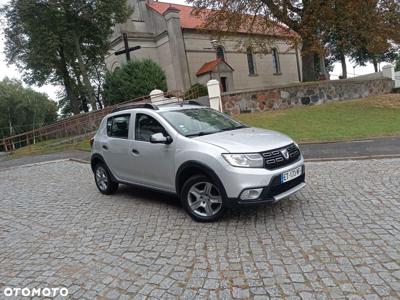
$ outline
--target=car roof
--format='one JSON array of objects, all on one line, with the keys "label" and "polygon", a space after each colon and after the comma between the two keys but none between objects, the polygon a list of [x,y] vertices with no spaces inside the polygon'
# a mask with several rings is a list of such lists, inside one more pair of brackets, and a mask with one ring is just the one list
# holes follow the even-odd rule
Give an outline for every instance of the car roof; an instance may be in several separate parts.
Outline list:
[{"label": "car roof", "polygon": [[210,107],[192,104],[179,104],[173,103],[175,104],[166,104],[158,106],[151,108],[151,105],[147,106],[128,107],[125,109],[122,107],[116,111],[114,111],[107,116],[114,116],[116,115],[130,113],[138,111],[138,109],[141,111],[145,111],[158,113],[170,111],[176,111],[192,109],[206,109]]}]

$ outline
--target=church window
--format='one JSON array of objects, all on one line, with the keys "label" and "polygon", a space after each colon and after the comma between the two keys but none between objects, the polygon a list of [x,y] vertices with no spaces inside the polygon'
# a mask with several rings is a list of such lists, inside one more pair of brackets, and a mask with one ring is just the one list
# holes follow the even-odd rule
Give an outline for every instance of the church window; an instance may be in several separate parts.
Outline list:
[{"label": "church window", "polygon": [[273,48],[272,50],[273,68],[273,72],[276,76],[277,75],[281,74],[281,69],[280,65],[279,56],[277,48]]},{"label": "church window", "polygon": [[218,59],[221,59],[225,61],[225,51],[223,47],[222,46],[218,46],[216,49],[216,54]]},{"label": "church window", "polygon": [[249,71],[249,75],[255,75],[256,73],[255,62],[254,55],[251,48],[248,48],[246,54],[247,54],[247,58]]}]

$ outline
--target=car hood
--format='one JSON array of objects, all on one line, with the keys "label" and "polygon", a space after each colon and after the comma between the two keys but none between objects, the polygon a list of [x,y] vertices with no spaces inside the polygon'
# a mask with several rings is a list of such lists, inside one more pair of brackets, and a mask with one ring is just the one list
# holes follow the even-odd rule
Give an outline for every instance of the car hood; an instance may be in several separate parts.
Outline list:
[{"label": "car hood", "polygon": [[194,138],[199,141],[214,145],[223,148],[228,152],[235,153],[244,153],[261,152],[286,146],[294,142],[293,140],[286,136],[278,132],[256,128],[244,128],[241,129],[213,134],[198,137]]}]

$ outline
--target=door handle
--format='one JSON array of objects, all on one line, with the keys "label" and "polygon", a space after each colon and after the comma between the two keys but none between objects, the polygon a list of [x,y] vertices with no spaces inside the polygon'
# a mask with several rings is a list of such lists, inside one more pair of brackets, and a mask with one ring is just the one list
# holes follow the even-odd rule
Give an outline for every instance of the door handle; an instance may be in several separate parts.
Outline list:
[{"label": "door handle", "polygon": [[132,153],[136,155],[139,155],[139,151],[135,149],[132,149]]},{"label": "door handle", "polygon": [[104,145],[101,147],[105,150],[108,150],[108,147],[105,145]]}]

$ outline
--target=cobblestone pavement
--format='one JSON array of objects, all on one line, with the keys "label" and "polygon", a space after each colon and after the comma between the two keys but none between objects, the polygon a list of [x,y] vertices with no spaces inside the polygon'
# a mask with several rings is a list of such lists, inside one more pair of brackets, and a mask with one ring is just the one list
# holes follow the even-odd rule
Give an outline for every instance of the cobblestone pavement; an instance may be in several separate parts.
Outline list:
[{"label": "cobblestone pavement", "polygon": [[4,287],[67,287],[71,299],[178,299],[219,299],[242,298],[267,299],[271,298],[306,299],[400,299],[400,159],[349,162],[307,163],[308,186],[296,195],[275,205],[229,212],[222,221],[210,224],[197,223],[191,220],[172,197],[123,186],[115,196],[103,196],[96,191],[89,165],[72,162],[55,162],[32,167],[21,167],[0,172],[0,298],[4,297]]}]

